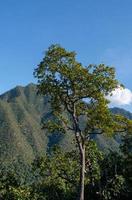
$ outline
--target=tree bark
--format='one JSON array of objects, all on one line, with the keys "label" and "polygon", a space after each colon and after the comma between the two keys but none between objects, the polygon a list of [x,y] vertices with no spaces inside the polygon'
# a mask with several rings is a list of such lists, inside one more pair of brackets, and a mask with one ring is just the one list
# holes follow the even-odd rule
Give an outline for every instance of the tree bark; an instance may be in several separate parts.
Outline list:
[{"label": "tree bark", "polygon": [[77,199],[82,200],[84,200],[84,188],[85,174],[85,146],[83,146],[82,150],[81,148],[80,157],[80,175],[79,190],[79,198]]},{"label": "tree bark", "polygon": [[75,106],[74,109],[74,113],[72,117],[73,117],[75,132],[76,141],[78,145],[79,149],[80,159],[80,176],[79,185],[78,200],[84,200],[84,189],[85,173],[85,145],[84,136],[83,138],[82,133],[79,127],[79,121],[75,113]]}]

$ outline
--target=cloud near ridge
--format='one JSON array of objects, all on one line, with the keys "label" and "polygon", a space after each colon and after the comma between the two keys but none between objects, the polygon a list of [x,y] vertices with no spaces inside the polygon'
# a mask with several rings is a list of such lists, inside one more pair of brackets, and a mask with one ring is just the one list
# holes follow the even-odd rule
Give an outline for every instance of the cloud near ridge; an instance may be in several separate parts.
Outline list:
[{"label": "cloud near ridge", "polygon": [[110,100],[110,104],[116,106],[120,106],[131,105],[132,103],[132,91],[126,88],[125,89],[120,87],[116,89],[112,92],[112,96],[108,95],[110,96],[107,96],[108,100]]}]

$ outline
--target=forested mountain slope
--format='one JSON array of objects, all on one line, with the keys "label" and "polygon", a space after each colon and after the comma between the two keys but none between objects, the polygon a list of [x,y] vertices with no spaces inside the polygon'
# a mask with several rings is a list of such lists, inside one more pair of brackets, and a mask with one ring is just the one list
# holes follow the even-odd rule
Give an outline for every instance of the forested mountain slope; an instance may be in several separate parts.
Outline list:
[{"label": "forested mountain slope", "polygon": [[48,146],[51,146],[51,143],[58,142],[56,141],[60,139],[55,135],[51,138],[45,134],[44,130],[42,130],[40,125],[42,116],[48,114],[50,109],[47,99],[37,95],[36,87],[33,83],[25,87],[18,86],[11,90],[0,96],[0,160],[5,162],[11,160],[16,159],[16,157],[20,157],[27,162],[32,161],[37,154],[44,154],[47,150]]},{"label": "forested mountain slope", "polygon": [[[36,85],[32,84],[27,85],[29,86],[23,87],[19,86],[7,92],[0,96],[0,162],[9,162],[16,159],[16,158],[20,158],[26,162],[31,162],[35,157],[37,155],[45,154],[54,143],[58,143],[66,149],[71,149],[72,141],[73,136],[69,135],[56,135],[58,134],[52,135],[46,134],[44,130],[41,129],[41,120],[43,116],[50,117],[50,106],[48,102],[48,98],[37,95]],[[113,148],[117,148],[119,141],[114,138],[109,139],[102,136],[93,136],[99,146],[104,149]],[[113,113],[117,113],[122,114],[131,119],[132,119],[132,113],[126,111],[122,109],[116,108],[111,109]]]}]

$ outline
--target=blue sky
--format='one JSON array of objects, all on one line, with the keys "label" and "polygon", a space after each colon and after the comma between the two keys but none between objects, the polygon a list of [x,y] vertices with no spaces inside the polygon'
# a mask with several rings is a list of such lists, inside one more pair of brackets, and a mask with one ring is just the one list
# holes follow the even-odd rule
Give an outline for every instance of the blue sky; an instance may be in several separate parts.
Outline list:
[{"label": "blue sky", "polygon": [[[92,63],[98,64],[104,62],[105,64],[115,66],[117,73],[117,77],[128,89],[132,90],[132,82],[131,80],[132,72],[132,1],[130,0],[83,0],[25,0],[21,1],[15,0],[6,0],[4,1],[0,1],[0,74],[0,94],[18,85],[24,85],[35,81],[32,74],[34,69],[41,60],[44,54],[44,52],[51,44],[58,43],[65,47],[67,50],[76,50],[78,60],[86,65]],[[131,109],[131,105],[126,108]]]}]

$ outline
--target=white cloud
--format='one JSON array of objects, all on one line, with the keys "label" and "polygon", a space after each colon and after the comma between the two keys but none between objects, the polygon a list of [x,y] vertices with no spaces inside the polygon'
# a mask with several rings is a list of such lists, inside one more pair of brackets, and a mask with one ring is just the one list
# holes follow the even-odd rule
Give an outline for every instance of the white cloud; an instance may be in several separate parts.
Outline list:
[{"label": "white cloud", "polygon": [[112,92],[112,96],[110,96],[106,97],[110,100],[111,104],[111,105],[118,106],[131,105],[132,103],[132,91],[126,88],[124,89],[120,87],[116,89]]}]

